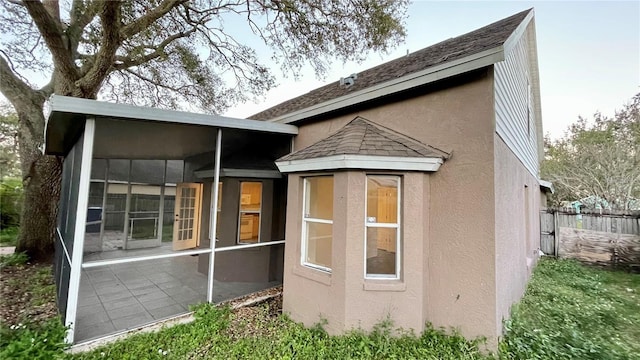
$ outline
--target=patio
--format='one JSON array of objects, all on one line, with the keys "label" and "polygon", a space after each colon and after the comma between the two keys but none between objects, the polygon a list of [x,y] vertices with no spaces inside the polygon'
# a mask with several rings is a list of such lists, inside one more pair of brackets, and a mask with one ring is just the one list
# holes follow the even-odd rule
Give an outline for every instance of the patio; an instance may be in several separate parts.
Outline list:
[{"label": "patio", "polygon": [[[76,328],[76,342],[82,342],[117,332],[136,328],[159,320],[189,312],[189,305],[207,301],[207,276],[197,271],[198,263],[198,256],[181,256],[164,259],[111,265],[94,268],[83,269],[81,276]],[[217,303],[279,285],[277,281],[256,283],[224,282],[214,280],[213,302]]]}]

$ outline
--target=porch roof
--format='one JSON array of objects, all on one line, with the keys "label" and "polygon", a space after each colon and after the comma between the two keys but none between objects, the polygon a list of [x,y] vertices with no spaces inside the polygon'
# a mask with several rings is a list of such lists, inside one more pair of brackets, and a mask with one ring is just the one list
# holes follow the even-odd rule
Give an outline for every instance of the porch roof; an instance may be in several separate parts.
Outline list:
[{"label": "porch roof", "polygon": [[53,155],[65,155],[71,148],[80,135],[87,118],[141,121],[194,125],[216,128],[224,128],[274,134],[296,135],[298,131],[298,126],[253,120],[232,118],[217,115],[193,113],[179,111],[112,103],[86,99],[54,95],[51,99],[50,110],[47,120],[45,134],[45,153]]}]

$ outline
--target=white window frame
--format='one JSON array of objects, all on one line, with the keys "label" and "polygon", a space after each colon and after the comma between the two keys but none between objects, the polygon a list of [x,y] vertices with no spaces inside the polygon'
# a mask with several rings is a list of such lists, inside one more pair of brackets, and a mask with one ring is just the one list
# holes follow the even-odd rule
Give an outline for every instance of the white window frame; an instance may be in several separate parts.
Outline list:
[{"label": "white window frame", "polygon": [[[315,218],[307,217],[306,213],[308,193],[308,179],[323,177],[331,177],[333,182],[334,180],[333,175],[320,175],[316,176],[305,177],[303,180],[303,194],[302,215],[301,213],[302,223],[301,248],[301,264],[307,267],[329,273],[331,273],[332,269],[324,266],[312,263],[306,261],[307,247],[308,240],[307,235],[307,223],[312,222],[310,223],[332,224],[332,234],[333,232],[333,220]],[[333,193],[332,196],[332,206],[333,204]]]},{"label": "white window frame", "polygon": [[[376,174],[367,174],[365,181],[365,196],[364,219],[364,247],[363,256],[364,262],[363,266],[364,278],[370,280],[399,280],[402,266],[401,261],[402,256],[401,255],[402,250],[401,245],[401,220],[402,190],[402,177],[398,175]],[[367,232],[368,228],[396,228],[396,251],[395,274],[393,275],[381,274],[368,274],[367,269]],[[384,177],[395,178],[397,181],[397,223],[388,223],[368,222],[367,210],[368,202],[368,181],[369,177]]]},{"label": "white window frame", "polygon": [[[263,197],[264,183],[261,181],[254,181],[249,180],[245,181],[240,181],[239,184],[238,210],[237,239],[236,243],[240,245],[256,244],[252,242],[246,242],[240,241],[241,220],[243,214],[258,214],[259,219],[258,236],[257,243],[261,243],[261,236],[262,216],[261,214],[263,202]],[[261,193],[260,206],[259,210],[242,210],[242,203],[241,205],[242,197],[242,183],[261,183]]]}]

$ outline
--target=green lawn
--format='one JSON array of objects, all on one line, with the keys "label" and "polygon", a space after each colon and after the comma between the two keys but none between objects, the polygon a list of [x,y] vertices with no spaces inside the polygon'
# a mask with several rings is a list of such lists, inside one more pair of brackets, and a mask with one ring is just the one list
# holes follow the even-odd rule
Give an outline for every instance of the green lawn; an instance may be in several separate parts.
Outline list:
[{"label": "green lawn", "polygon": [[640,359],[640,274],[634,274],[590,268],[568,260],[543,260],[537,267],[523,299],[512,311],[512,319],[505,323],[507,334],[500,346],[505,359]]},{"label": "green lawn", "polygon": [[[538,266],[524,298],[514,309],[512,319],[505,323],[506,335],[499,347],[498,354],[486,355],[478,351],[479,341],[468,342],[458,335],[445,335],[442,331],[430,329],[419,335],[395,330],[390,322],[382,323],[370,334],[357,331],[341,336],[328,336],[320,326],[308,329],[289,320],[286,316],[276,315],[268,303],[236,312],[208,305],[199,305],[196,310],[196,321],[150,334],[140,334],[88,353],[73,355],[63,354],[58,345],[62,339],[60,328],[45,322],[41,332],[29,326],[25,329],[2,330],[4,340],[0,341],[0,358],[33,358],[35,354],[46,354],[43,358],[97,359],[236,359],[472,359],[640,359],[640,275],[589,268],[572,261],[542,260]],[[389,336],[393,331],[400,336]]]}]

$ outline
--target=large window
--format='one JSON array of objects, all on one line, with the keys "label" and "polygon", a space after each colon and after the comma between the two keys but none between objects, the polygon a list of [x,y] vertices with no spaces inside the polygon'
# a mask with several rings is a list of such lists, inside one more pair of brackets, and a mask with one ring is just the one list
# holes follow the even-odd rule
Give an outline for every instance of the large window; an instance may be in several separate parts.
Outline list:
[{"label": "large window", "polygon": [[367,179],[366,222],[365,255],[366,259],[365,270],[365,278],[395,279],[399,278],[400,268],[400,178],[395,176],[368,175]]},{"label": "large window", "polygon": [[262,182],[240,182],[240,205],[238,231],[238,244],[249,244],[258,243],[260,240],[260,226],[262,195]]},{"label": "large window", "polygon": [[322,270],[331,271],[332,242],[333,232],[333,176],[319,176],[306,178],[304,182],[303,228],[302,239],[301,264]]}]

